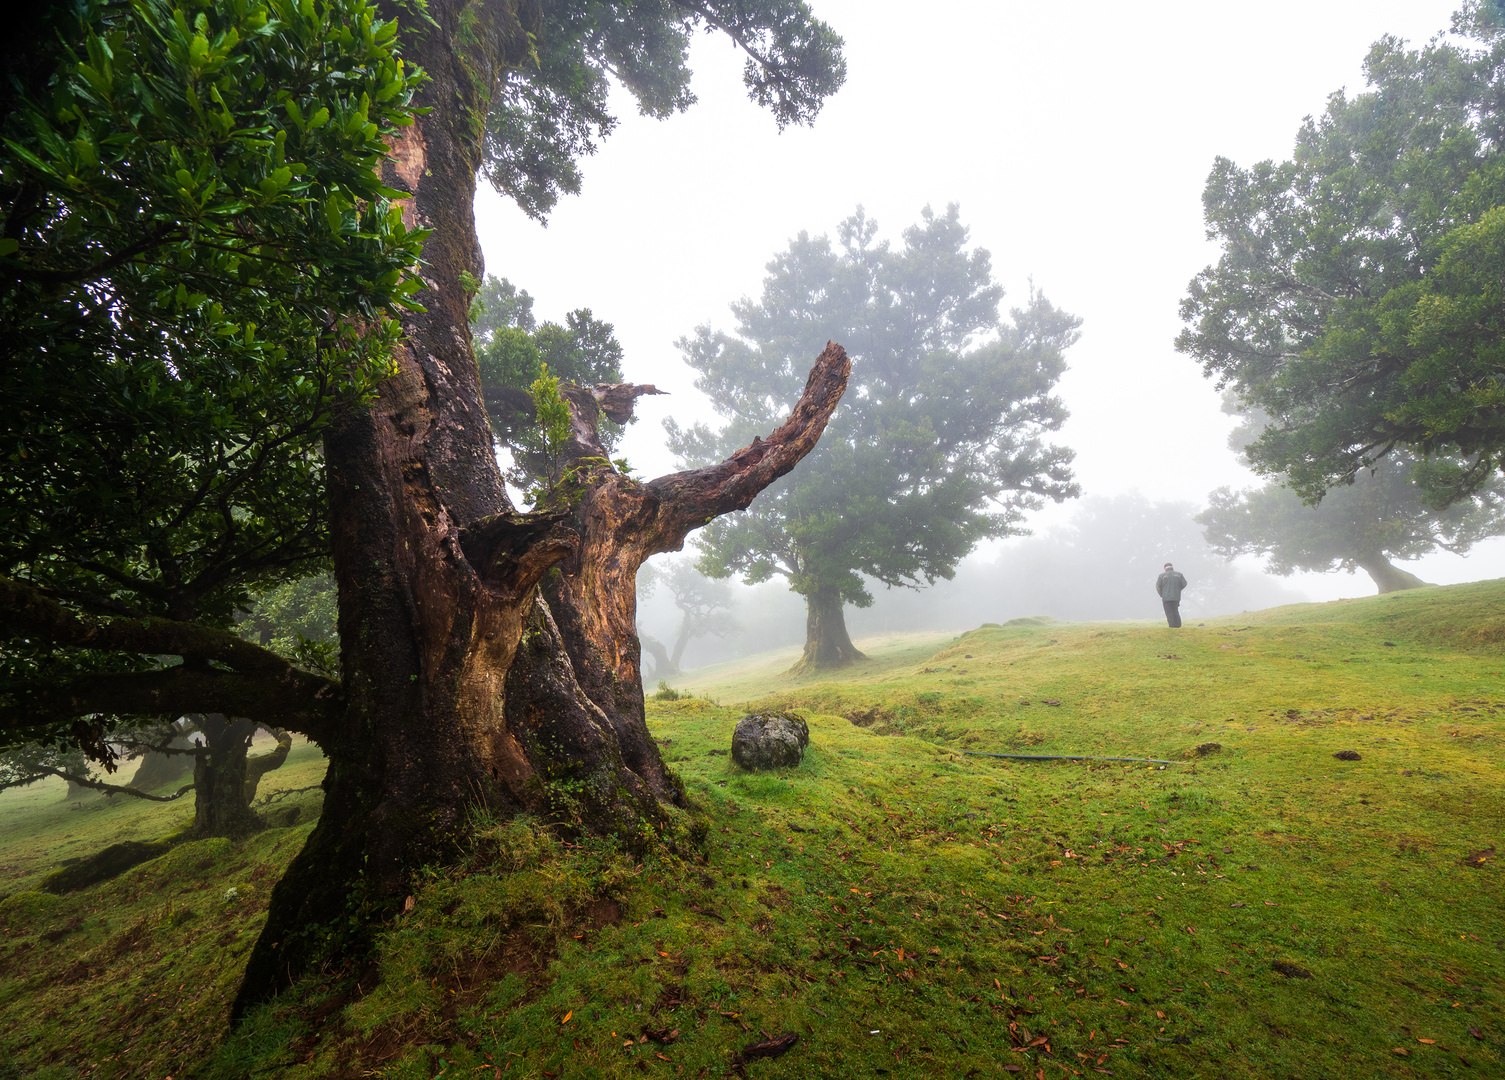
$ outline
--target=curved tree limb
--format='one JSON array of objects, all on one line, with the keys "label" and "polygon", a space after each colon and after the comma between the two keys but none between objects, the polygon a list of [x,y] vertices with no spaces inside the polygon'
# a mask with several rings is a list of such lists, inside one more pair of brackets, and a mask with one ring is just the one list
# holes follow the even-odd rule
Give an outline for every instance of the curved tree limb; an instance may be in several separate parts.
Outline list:
[{"label": "curved tree limb", "polygon": [[36,729],[68,719],[98,715],[175,715],[216,712],[253,719],[302,733],[317,742],[332,733],[344,712],[339,685],[331,680],[289,667],[285,677],[254,677],[207,668],[178,666],[160,671],[88,675],[63,685],[37,687],[20,694],[16,705],[0,707],[0,733]]},{"label": "curved tree limb", "polygon": [[61,778],[77,786],[86,787],[109,794],[123,794],[150,801],[163,802],[175,801],[187,793],[193,791],[195,785],[191,783],[180,787],[173,795],[155,795],[132,786],[115,785],[83,775],[68,772],[64,770],[48,768],[46,774]]},{"label": "curved tree limb", "polygon": [[286,729],[260,725],[277,740],[277,746],[269,752],[247,760],[245,776],[243,784],[243,799],[248,806],[254,801],[260,781],[265,774],[281,767],[285,763],[293,742],[290,734]]},{"label": "curved tree limb", "polygon": [[[555,680],[577,686],[580,695],[559,690],[557,700],[545,690],[552,675],[525,650],[518,653],[519,668],[509,673],[507,709],[521,731],[538,727],[522,703],[531,694],[540,711],[574,709],[575,698],[582,695],[609,723],[631,780],[663,804],[684,806],[684,788],[668,769],[647,731],[644,715],[640,641],[636,628],[636,571],[654,553],[680,549],[688,533],[723,513],[746,508],[761,490],[791,470],[817,443],[846,386],[851,364],[840,345],[829,342],[813,367],[802,398],[780,428],[713,467],[665,476],[644,484],[618,472],[598,449],[581,456],[599,460],[598,466],[581,459],[568,504],[578,547],[539,587],[547,608],[546,630],[564,644],[572,678]],[[593,430],[597,409],[627,407],[645,388],[627,385],[564,393],[571,407],[576,444],[599,449]]]},{"label": "curved tree limb", "polygon": [[294,675],[316,678],[293,667],[286,659],[229,631],[164,618],[88,615],[73,611],[34,588],[9,578],[0,577],[0,630],[16,636],[37,637],[60,645],[150,655],[176,655],[188,660],[217,661],[241,673],[282,677]]},{"label": "curved tree limb", "polygon": [[755,436],[752,444],[715,466],[670,474],[650,481],[646,486],[661,502],[660,535],[648,554],[677,549],[690,531],[723,514],[748,507],[758,493],[791,470],[815,446],[846,388],[851,366],[843,347],[829,341],[810,373],[803,395],[783,424],[764,441]]}]

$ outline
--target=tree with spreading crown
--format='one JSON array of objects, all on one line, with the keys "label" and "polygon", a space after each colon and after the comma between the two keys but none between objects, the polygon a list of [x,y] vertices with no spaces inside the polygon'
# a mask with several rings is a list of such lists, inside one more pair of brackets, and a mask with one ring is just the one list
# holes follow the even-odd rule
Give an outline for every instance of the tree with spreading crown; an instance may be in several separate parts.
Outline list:
[{"label": "tree with spreading crown", "polygon": [[[746,52],[748,93],[782,124],[807,122],[843,79],[840,40],[798,0],[656,0],[628,3],[443,0],[375,7],[363,0],[233,0],[51,6],[25,23],[39,54],[7,68],[6,142],[0,151],[1,389],[6,401],[0,479],[10,514],[0,535],[0,728],[8,740],[62,739],[106,759],[111,724],[205,712],[268,722],[312,738],[328,756],[323,816],[276,887],[235,1007],[238,1015],[329,954],[359,947],[372,923],[404,899],[414,870],[454,851],[475,807],[542,811],[577,828],[619,834],[632,843],[671,821],[685,794],[646,733],[633,614],[636,568],[720,514],[742,508],[810,451],[844,390],[849,366],[841,347],[821,342],[804,393],[788,416],[721,462],[642,483],[618,472],[599,443],[597,419],[625,420],[643,386],[560,386],[568,411],[562,480],[531,514],[512,507],[496,460],[469,331],[470,302],[483,274],[472,209],[479,174],[537,215],[580,182],[573,162],[613,126],[606,93],[615,76],[653,116],[689,105],[687,45],[697,26],[722,30]],[[234,632],[233,619],[255,590],[332,565],[338,592],[339,677],[312,671]]]}]

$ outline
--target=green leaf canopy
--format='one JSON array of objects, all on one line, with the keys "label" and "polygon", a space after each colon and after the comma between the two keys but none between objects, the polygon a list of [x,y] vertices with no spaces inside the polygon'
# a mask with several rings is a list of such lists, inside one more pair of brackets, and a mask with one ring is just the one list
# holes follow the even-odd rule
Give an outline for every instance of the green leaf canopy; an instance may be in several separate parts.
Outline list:
[{"label": "green leaf canopy", "polygon": [[1376,43],[1365,62],[1368,91],[1351,97],[1335,92],[1322,115],[1302,125],[1292,159],[1244,168],[1219,158],[1203,195],[1209,236],[1223,247],[1220,260],[1193,279],[1180,310],[1186,325],[1176,347],[1199,361],[1207,375],[1234,389],[1246,406],[1264,409],[1273,422],[1247,452],[1259,470],[1283,476],[1312,499],[1399,447],[1455,459],[1452,466],[1430,470],[1431,501],[1465,495],[1487,481],[1505,458],[1505,123],[1505,43],[1486,8],[1467,11],[1454,29],[1475,34],[1474,46],[1440,39],[1417,51],[1390,37]]}]

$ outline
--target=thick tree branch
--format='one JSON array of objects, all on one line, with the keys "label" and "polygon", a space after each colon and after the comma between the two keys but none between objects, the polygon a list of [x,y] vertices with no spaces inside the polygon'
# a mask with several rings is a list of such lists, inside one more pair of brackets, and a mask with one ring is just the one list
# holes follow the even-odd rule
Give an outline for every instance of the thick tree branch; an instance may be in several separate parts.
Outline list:
[{"label": "thick tree branch", "polygon": [[18,704],[0,707],[0,733],[36,729],[80,716],[176,716],[188,713],[219,713],[256,720],[302,733],[317,742],[332,732],[343,713],[343,699],[337,682],[289,667],[282,676],[252,676],[206,668],[178,667],[152,672],[102,674],[82,677],[64,685],[37,687],[16,695]]},{"label": "thick tree branch", "polygon": [[646,484],[664,507],[663,527],[653,551],[675,550],[690,531],[723,514],[748,507],[759,492],[790,471],[815,446],[846,388],[851,366],[844,348],[830,341],[810,372],[804,392],[785,422],[765,441],[755,437],[753,443],[715,466],[665,475]]},{"label": "thick tree branch", "polygon": [[572,460],[589,457],[607,458],[607,453],[599,438],[599,420],[602,415],[615,423],[623,424],[631,419],[637,398],[644,396],[666,394],[651,384],[599,384],[589,387],[569,383],[560,385],[560,393],[569,404],[571,416],[571,440],[563,453]]},{"label": "thick tree branch", "polygon": [[45,772],[50,775],[62,778],[74,785],[93,789],[109,794],[124,794],[136,798],[152,801],[165,802],[174,801],[194,789],[194,784],[188,784],[181,787],[172,795],[155,795],[131,786],[115,785],[83,775],[48,767]]},{"label": "thick tree branch", "polygon": [[272,751],[247,760],[243,785],[245,802],[248,806],[253,802],[261,779],[266,773],[279,768],[285,763],[292,746],[291,736],[286,730],[262,725],[277,741],[277,745]]},{"label": "thick tree branch", "polygon": [[533,588],[549,569],[576,551],[579,545],[579,536],[568,524],[570,514],[561,512],[518,513],[508,512],[488,516],[461,531],[461,548],[467,559],[491,588],[511,597],[520,597]]},{"label": "thick tree branch", "polygon": [[142,618],[115,617],[80,614],[47,597],[38,590],[8,578],[0,577],[0,630],[11,635],[44,639],[55,644],[107,651],[155,655],[175,655],[194,660],[217,661],[247,675],[312,679],[319,678],[299,671],[278,654],[223,630],[158,617]]}]

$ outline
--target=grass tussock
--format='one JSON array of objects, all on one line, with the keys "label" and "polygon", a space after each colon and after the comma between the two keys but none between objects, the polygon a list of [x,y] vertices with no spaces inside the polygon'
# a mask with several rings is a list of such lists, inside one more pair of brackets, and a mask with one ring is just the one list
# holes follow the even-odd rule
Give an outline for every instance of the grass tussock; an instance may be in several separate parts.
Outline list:
[{"label": "grass tussock", "polygon": [[[479,820],[468,855],[414,883],[412,906],[385,928],[365,965],[314,976],[228,1034],[222,1017],[269,888],[308,828],[270,831],[241,844],[187,844],[104,885],[57,898],[22,889],[0,902],[0,1042],[19,1075],[121,1077],[446,1077],[831,1076],[1401,1077],[1505,1074],[1505,935],[1500,918],[1505,722],[1501,648],[1489,628],[1505,606],[1505,582],[1249,614],[1175,632],[1142,624],[1032,624],[985,628],[822,681],[787,684],[747,665],[681,699],[649,702],[650,728],[696,803],[673,837],[634,858],[603,841],[568,842],[533,820]],[[741,773],[726,754],[734,723],[751,707],[800,708],[810,723],[812,746],[799,769]],[[35,852],[79,814],[7,808],[0,835]],[[966,750],[1168,758],[1171,766],[1100,762],[1033,764],[965,756]],[[792,1031],[800,1041],[781,1057],[738,1065],[741,1048]]]}]

